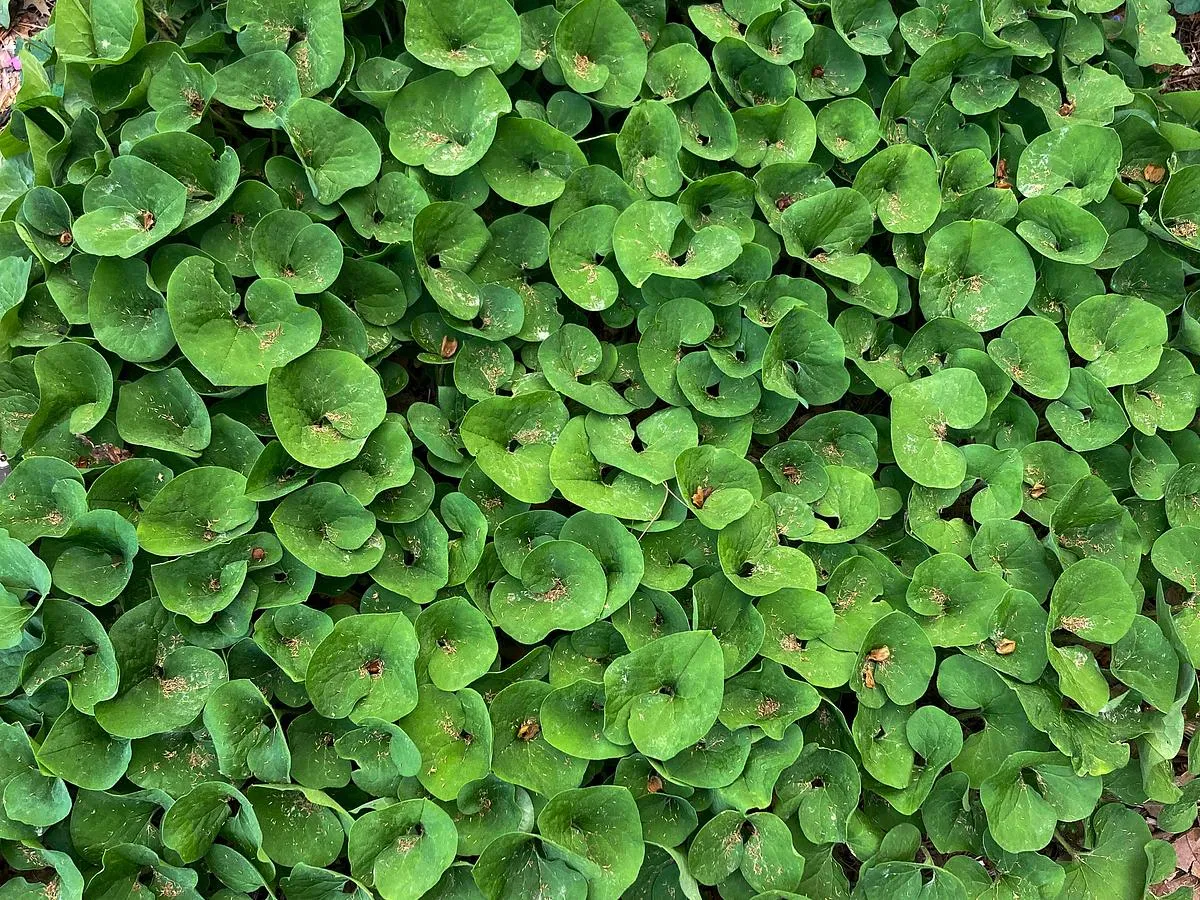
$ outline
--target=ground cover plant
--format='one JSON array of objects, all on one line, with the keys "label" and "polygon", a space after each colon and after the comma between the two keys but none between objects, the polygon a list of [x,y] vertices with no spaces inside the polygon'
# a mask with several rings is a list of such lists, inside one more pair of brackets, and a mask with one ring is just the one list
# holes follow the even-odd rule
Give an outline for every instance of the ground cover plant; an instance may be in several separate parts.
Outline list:
[{"label": "ground cover plant", "polygon": [[0,153],[0,845],[0,898],[444,898],[1138,898],[1176,872],[1170,839],[1197,822],[1196,667],[1200,659],[1200,294],[1200,94],[1158,92],[1164,71],[1183,62],[1167,0],[667,3],[663,0],[226,0],[60,0],[50,30],[20,54],[24,79]]}]

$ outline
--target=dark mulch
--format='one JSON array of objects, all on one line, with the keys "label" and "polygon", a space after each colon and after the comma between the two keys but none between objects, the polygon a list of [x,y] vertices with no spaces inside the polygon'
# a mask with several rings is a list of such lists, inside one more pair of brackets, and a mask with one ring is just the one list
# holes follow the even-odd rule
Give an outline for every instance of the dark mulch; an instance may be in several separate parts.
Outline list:
[{"label": "dark mulch", "polygon": [[[8,3],[9,23],[8,27],[0,27],[0,126],[7,122],[10,107],[20,87],[21,81],[20,61],[17,57],[20,44],[41,32],[46,26],[54,4],[54,0],[14,0]],[[0,0],[1,5],[8,0]]]},{"label": "dark mulch", "polygon": [[1166,92],[1200,90],[1200,14],[1181,15],[1173,14],[1177,22],[1175,35],[1191,63],[1186,66],[1175,66],[1164,82],[1162,90]]}]

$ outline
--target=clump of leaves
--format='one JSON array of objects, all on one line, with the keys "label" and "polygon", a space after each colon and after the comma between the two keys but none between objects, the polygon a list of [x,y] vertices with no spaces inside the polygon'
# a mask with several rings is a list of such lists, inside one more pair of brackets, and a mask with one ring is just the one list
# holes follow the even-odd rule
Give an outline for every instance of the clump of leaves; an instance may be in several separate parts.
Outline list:
[{"label": "clump of leaves", "polygon": [[639,0],[101,0],[59,3],[50,32],[19,54],[25,79],[0,142],[0,893],[6,898],[593,898],[1139,898],[1174,871],[1168,839],[1196,824],[1196,667],[1200,660],[1200,136],[1197,94],[1160,94],[1161,73],[1184,62],[1164,1],[1026,4]]}]

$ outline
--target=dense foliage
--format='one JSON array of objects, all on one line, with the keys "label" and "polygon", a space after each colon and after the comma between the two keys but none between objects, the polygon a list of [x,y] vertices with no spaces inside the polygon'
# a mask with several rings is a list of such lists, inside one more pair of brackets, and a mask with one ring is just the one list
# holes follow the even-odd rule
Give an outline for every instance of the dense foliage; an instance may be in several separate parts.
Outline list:
[{"label": "dense foliage", "polygon": [[1196,666],[1200,659],[1200,292],[1200,95],[1157,92],[1165,67],[1183,63],[1166,0],[727,1],[702,5],[662,0],[169,0],[60,0],[50,32],[22,52],[24,83],[0,145],[0,476],[0,898],[446,898],[1131,898],[1175,871],[1171,846],[1151,835],[1187,831],[1197,817]]}]

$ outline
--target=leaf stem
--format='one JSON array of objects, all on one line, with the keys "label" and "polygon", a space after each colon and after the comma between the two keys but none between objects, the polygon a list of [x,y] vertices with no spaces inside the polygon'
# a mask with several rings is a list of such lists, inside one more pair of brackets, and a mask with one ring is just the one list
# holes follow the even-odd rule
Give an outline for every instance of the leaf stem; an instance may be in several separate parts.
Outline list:
[{"label": "leaf stem", "polygon": [[394,41],[392,31],[388,21],[388,14],[385,8],[380,8],[379,11],[381,21],[385,34],[387,40],[387,44],[391,44]]},{"label": "leaf stem", "polygon": [[1079,859],[1080,852],[1062,833],[1060,829],[1056,827],[1054,831],[1054,838],[1068,854],[1073,861]]}]

